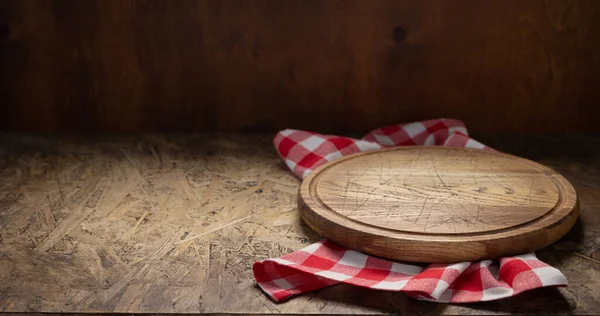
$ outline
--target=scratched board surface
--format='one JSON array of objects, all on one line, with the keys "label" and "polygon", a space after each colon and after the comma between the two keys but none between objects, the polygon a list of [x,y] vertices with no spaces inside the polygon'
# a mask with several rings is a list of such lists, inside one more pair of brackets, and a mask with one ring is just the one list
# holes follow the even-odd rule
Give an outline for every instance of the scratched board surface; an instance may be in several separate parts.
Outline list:
[{"label": "scratched board surface", "polygon": [[273,303],[257,288],[250,268],[253,262],[289,253],[321,238],[300,219],[296,200],[299,181],[282,163],[272,145],[272,136],[212,135],[169,136],[155,135],[100,137],[36,137],[0,134],[0,312],[107,312],[274,314],[443,314],[447,315],[508,314],[600,314],[600,185],[600,138],[536,139],[526,141],[521,138],[491,140],[485,143],[500,150],[503,143],[508,150],[544,162],[564,174],[576,187],[582,203],[581,222],[563,240],[537,253],[538,257],[564,272],[570,283],[568,288],[536,290],[502,301],[462,305],[446,305],[414,300],[400,294],[340,285],[301,295],[280,304]]},{"label": "scratched board surface", "polygon": [[333,161],[317,170],[305,179],[300,194],[304,203],[303,216],[311,227],[326,237],[348,247],[391,259],[421,262],[454,262],[490,259],[530,252],[548,245],[564,235],[574,224],[578,215],[577,196],[571,184],[558,173],[542,165],[514,156],[476,149],[419,146],[396,148],[358,154]]}]

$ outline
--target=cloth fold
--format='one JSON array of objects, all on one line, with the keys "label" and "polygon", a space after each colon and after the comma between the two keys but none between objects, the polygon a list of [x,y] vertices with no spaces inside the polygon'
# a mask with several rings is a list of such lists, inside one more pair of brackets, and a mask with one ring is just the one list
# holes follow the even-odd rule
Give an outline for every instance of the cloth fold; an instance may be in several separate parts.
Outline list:
[{"label": "cloth fold", "polygon": [[[417,299],[446,303],[464,303],[495,300],[512,296],[532,289],[550,286],[561,287],[569,285],[566,278],[559,270],[537,259],[534,253],[477,262],[464,262],[449,264],[417,264],[391,261],[344,248],[325,239],[279,258],[267,259],[253,264],[253,272],[258,285],[273,301],[281,301],[297,295],[340,283],[345,283],[377,290],[400,291]],[[291,171],[301,179],[323,164],[349,154],[391,147],[416,145],[462,147],[495,150],[469,137],[464,123],[458,120],[445,118],[383,127],[370,132],[361,139],[356,139],[332,135],[324,135],[314,132],[291,129],[280,131],[274,138],[273,142],[279,154]]]}]

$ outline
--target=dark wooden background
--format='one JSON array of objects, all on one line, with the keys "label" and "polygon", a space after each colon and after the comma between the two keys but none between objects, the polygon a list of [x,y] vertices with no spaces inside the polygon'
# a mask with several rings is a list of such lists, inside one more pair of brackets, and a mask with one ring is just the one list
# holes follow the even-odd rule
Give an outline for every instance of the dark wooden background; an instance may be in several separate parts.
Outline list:
[{"label": "dark wooden background", "polygon": [[[439,117],[461,118],[474,133],[551,133],[600,132],[600,0],[535,0],[410,0],[337,1],[333,0],[205,0],[0,0],[0,129],[7,131],[44,132],[212,131],[231,132],[269,132],[288,127],[314,129],[322,132],[365,131],[383,125]],[[394,31],[398,26],[406,31],[404,41],[394,41]]]}]

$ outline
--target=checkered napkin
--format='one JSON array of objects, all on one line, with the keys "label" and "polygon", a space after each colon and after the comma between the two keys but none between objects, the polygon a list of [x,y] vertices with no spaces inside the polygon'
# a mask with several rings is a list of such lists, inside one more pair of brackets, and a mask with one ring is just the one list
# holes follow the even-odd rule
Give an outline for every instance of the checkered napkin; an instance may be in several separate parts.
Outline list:
[{"label": "checkered napkin", "polygon": [[[257,283],[267,295],[277,302],[298,294],[312,291],[342,282],[353,285],[380,290],[399,291],[418,299],[446,303],[462,303],[494,300],[512,296],[531,289],[549,286],[562,287],[568,284],[564,275],[558,270],[537,259],[534,253],[477,262],[462,262],[451,264],[428,264],[418,265],[386,260],[341,247],[326,239],[292,253],[254,263],[253,272]],[[274,139],[275,146],[288,167],[300,178],[304,178],[318,166],[348,154],[394,146],[421,145],[464,147],[488,150],[492,149],[468,137],[467,130],[461,121],[449,119],[438,119],[385,127],[370,132],[361,140],[290,129],[279,132]]]}]

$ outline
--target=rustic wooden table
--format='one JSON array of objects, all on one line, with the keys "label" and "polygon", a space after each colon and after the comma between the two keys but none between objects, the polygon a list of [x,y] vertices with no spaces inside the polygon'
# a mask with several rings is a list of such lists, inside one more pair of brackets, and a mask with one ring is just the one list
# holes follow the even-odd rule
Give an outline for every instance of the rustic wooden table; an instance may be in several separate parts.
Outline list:
[{"label": "rustic wooden table", "polygon": [[527,138],[519,137],[489,137],[478,139],[497,149],[532,159],[556,169],[572,182],[580,196],[582,208],[580,220],[572,231],[559,242],[537,253],[539,258],[561,269],[571,282],[568,288],[534,290],[512,298],[494,302],[460,305],[438,304],[410,299],[403,294],[376,291],[341,285],[298,296],[279,304],[272,302],[256,287],[250,267],[255,261],[292,252],[320,238],[301,222],[296,207],[296,195],[299,182],[284,166],[272,147],[271,136],[160,136],[154,135],[107,137],[40,137],[17,135],[1,135],[0,143],[0,311],[60,313],[83,312],[188,313],[259,313],[413,314],[596,314],[600,313],[600,159],[600,137]]}]

